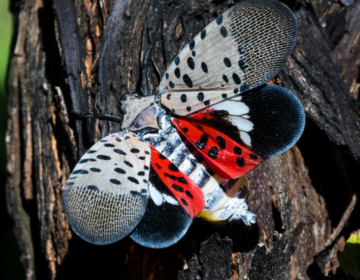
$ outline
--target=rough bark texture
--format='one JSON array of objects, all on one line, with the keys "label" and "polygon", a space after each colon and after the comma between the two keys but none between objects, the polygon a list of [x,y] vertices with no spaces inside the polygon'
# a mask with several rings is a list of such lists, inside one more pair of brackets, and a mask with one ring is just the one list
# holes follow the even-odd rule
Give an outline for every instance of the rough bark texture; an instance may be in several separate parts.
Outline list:
[{"label": "rough bark texture", "polygon": [[[69,113],[74,110],[80,113],[97,112],[121,116],[123,112],[120,101],[122,95],[143,92],[142,72],[145,54],[152,40],[153,45],[148,66],[150,87],[155,92],[163,74],[177,53],[200,31],[215,18],[238,1],[184,0],[97,0],[56,0],[52,2],[40,0],[12,0],[11,7],[14,17],[14,32],[12,48],[11,83],[9,95],[9,118],[7,138],[8,159],[7,205],[22,254],[21,258],[28,279],[179,279],[318,279],[325,269],[313,261],[313,256],[322,250],[341,218],[354,192],[359,193],[358,175],[360,154],[359,85],[360,43],[360,0],[339,2],[314,0],[286,2],[297,16],[299,32],[297,43],[283,70],[274,81],[292,90],[301,100],[309,118],[304,134],[298,145],[283,154],[265,162],[247,175],[250,187],[248,201],[249,207],[257,216],[257,224],[248,228],[242,223],[212,225],[196,219],[188,233],[178,244],[162,250],[154,250],[141,247],[128,238],[107,246],[95,246],[85,242],[73,234],[66,219],[62,202],[62,189],[72,169],[86,150],[103,136],[120,130],[120,124],[92,119],[82,120],[76,119]],[[358,219],[350,218],[347,228],[342,233],[360,228]],[[344,279],[342,272],[338,270],[334,279]],[[353,217],[360,211],[358,206]]]}]

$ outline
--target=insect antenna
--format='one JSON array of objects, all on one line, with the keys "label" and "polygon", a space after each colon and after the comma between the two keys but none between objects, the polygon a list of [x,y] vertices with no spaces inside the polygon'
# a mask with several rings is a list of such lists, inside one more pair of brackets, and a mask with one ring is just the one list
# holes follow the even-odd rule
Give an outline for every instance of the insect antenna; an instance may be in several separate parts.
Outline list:
[{"label": "insect antenna", "polygon": [[73,111],[72,110],[71,114],[78,118],[82,119],[85,118],[95,118],[100,120],[104,120],[120,123],[122,122],[122,117],[119,117],[106,114],[95,113],[91,112],[85,113],[80,113]]},{"label": "insect antenna", "polygon": [[148,35],[150,44],[149,45],[147,49],[142,69],[142,76],[144,83],[144,94],[142,94],[146,97],[151,95],[149,84],[149,77],[148,64],[150,53],[152,49],[152,38],[150,30],[148,30]]}]

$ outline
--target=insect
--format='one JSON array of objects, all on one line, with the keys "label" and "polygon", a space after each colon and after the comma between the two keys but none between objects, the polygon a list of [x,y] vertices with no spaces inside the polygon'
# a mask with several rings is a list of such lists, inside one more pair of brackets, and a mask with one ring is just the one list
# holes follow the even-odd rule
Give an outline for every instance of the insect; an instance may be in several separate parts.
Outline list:
[{"label": "insect", "polygon": [[285,5],[275,0],[246,0],[234,6],[203,29],[195,38],[191,40],[173,61],[164,75],[156,95],[138,99],[131,97],[122,103],[128,109],[122,124],[122,131],[106,136],[89,149],[76,166],[65,186],[63,197],[67,218],[74,231],[85,240],[95,244],[110,244],[128,235],[138,243],[147,247],[162,248],[176,243],[187,231],[193,219],[198,216],[209,221],[241,220],[247,225],[255,223],[255,215],[249,211],[245,201],[247,183],[243,175],[254,168],[265,159],[278,155],[293,146],[301,136],[305,123],[305,115],[300,101],[289,91],[281,87],[264,84],[273,78],[283,66],[295,43],[297,28],[294,15]]}]

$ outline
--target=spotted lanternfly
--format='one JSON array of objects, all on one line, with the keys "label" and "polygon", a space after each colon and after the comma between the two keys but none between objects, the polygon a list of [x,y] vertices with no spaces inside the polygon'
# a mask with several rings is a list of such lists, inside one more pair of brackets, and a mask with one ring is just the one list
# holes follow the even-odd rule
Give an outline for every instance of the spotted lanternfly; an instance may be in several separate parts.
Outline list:
[{"label": "spotted lanternfly", "polygon": [[300,101],[289,91],[281,87],[264,84],[273,78],[284,64],[294,45],[297,27],[294,15],[285,5],[275,0],[246,0],[231,8],[201,31],[180,53],[173,61],[163,77],[156,95],[138,99],[131,97],[121,104],[128,109],[122,124],[122,131],[108,136],[100,140],[82,157],[66,183],[63,196],[66,214],[74,231],[85,240],[95,244],[106,244],[114,242],[128,235],[138,243],[148,247],[161,248],[174,244],[186,233],[194,217],[198,216],[210,222],[241,220],[247,225],[255,223],[255,215],[249,211],[246,202],[247,183],[243,175],[254,168],[265,159],[278,155],[294,145],[302,133],[305,122],[305,116]]}]

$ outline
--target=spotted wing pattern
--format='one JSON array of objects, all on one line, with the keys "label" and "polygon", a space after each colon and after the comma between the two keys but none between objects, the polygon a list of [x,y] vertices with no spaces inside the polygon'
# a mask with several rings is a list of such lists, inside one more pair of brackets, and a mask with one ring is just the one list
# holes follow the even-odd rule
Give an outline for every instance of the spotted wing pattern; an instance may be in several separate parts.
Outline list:
[{"label": "spotted wing pattern", "polygon": [[296,38],[297,28],[295,16],[285,5],[275,0],[245,0],[231,8],[202,30],[180,53],[174,60],[166,72],[159,87],[159,91],[162,95],[161,102],[174,113],[181,116],[187,115],[216,103],[264,84],[276,75],[285,62],[292,49]]},{"label": "spotted wing pattern", "polygon": [[140,221],[144,214],[148,199],[148,183],[150,164],[150,147],[132,134],[126,134],[122,137],[118,134],[112,134],[102,139],[89,149],[76,166],[65,186],[63,197],[67,218],[74,231],[87,241],[96,244],[106,244],[114,242],[122,238],[131,232]]},{"label": "spotted wing pattern", "polygon": [[[151,163],[154,170],[157,174],[161,180],[167,187],[171,192],[180,205],[184,208],[191,218],[193,218],[197,216],[205,206],[204,201],[204,195],[200,188],[186,175],[181,171],[170,161],[153,147],[151,145]],[[155,202],[158,198],[152,197]],[[150,195],[153,193],[150,189]]]}]

